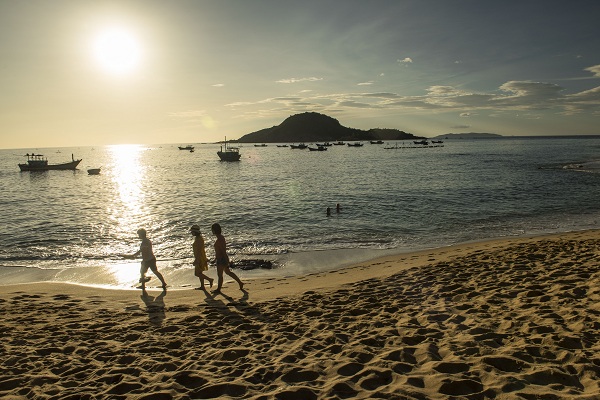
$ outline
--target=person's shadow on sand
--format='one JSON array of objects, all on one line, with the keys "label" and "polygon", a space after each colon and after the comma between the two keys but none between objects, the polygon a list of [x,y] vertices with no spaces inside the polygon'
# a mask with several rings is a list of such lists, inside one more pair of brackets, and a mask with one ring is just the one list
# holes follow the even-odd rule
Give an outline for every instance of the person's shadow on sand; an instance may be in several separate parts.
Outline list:
[{"label": "person's shadow on sand", "polygon": [[[222,292],[218,293],[211,293],[205,290],[205,303],[210,307],[220,311],[226,315],[236,314],[245,318],[249,318],[261,320],[265,320],[258,307],[248,304],[249,296],[249,292],[246,290],[242,290],[243,296],[236,300],[232,297]],[[226,302],[217,297],[222,296],[226,301]],[[237,312],[233,312],[234,308]]]},{"label": "person's shadow on sand", "polygon": [[148,292],[144,289],[140,297],[145,304],[148,315],[149,320],[152,325],[160,326],[166,317],[165,312],[165,305],[163,300],[167,293],[165,289],[159,295],[155,297],[148,294]]}]

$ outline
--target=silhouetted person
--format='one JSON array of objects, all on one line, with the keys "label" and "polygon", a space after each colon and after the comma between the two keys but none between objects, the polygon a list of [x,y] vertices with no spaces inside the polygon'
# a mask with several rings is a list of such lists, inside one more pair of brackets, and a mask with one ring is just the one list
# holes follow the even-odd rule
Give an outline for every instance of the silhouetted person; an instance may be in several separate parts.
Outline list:
[{"label": "silhouetted person", "polygon": [[213,279],[205,275],[204,272],[208,270],[208,262],[205,250],[205,245],[204,240],[200,231],[200,227],[197,225],[193,225],[190,229],[191,234],[195,237],[195,239],[192,246],[194,255],[194,260],[193,264],[195,268],[193,273],[200,279],[200,285],[199,290],[205,290],[204,279],[208,280],[212,288],[214,279]]},{"label": "silhouetted person", "polygon": [[337,203],[336,206],[336,213],[340,213],[341,211],[341,207],[339,203]]},{"label": "silhouetted person", "polygon": [[130,257],[134,258],[141,254],[142,256],[140,276],[141,289],[145,290],[145,284],[150,278],[145,276],[149,268],[156,276],[157,276],[162,283],[163,289],[166,289],[167,285],[161,273],[158,272],[155,255],[154,255],[151,241],[147,238],[147,234],[146,230],[142,228],[137,231],[138,236],[142,241],[139,250]]},{"label": "silhouetted person", "polygon": [[217,238],[214,244],[218,281],[218,286],[214,294],[219,294],[221,290],[223,282],[223,273],[225,273],[236,281],[239,285],[240,290],[243,290],[244,285],[235,273],[231,272],[229,266],[230,262],[226,250],[226,242],[219,224],[215,223],[211,228],[213,233]]}]

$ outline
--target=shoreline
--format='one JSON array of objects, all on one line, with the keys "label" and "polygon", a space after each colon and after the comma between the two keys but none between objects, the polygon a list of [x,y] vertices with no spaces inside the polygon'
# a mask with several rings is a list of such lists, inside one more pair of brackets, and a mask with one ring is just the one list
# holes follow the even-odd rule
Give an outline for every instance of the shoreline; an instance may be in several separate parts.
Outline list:
[{"label": "shoreline", "polygon": [[6,357],[0,370],[0,396],[51,398],[65,396],[114,396],[122,398],[248,398],[371,398],[375,397],[432,398],[546,398],[589,399],[600,396],[600,271],[597,260],[600,247],[600,229],[534,236],[494,239],[386,256],[330,271],[290,277],[253,279],[245,282],[246,294],[238,290],[234,282],[225,282],[222,296],[213,296],[194,289],[161,290],[109,289],[60,283],[35,283],[0,286],[0,305]]}]

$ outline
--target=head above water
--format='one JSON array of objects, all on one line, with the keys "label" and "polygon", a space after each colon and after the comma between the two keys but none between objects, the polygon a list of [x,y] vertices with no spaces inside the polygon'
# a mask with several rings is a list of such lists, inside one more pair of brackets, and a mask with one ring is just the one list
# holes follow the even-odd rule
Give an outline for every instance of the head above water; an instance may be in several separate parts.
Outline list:
[{"label": "head above water", "polygon": [[145,238],[147,235],[147,233],[145,229],[142,228],[137,230],[137,233],[140,238]]},{"label": "head above water", "polygon": [[217,235],[220,235],[222,231],[221,228],[221,227],[218,223],[214,223],[211,228],[213,233]]}]

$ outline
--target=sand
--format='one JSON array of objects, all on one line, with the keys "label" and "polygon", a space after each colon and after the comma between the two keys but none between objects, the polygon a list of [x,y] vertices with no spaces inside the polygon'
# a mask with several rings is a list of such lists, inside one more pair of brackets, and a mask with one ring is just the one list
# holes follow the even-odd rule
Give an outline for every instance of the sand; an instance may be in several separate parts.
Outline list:
[{"label": "sand", "polygon": [[600,393],[600,267],[598,261],[600,230],[549,236],[489,241],[383,258],[336,271],[302,277],[247,281],[248,294],[240,292],[234,283],[226,283],[223,296],[212,297],[199,290],[120,291],[61,284],[34,284],[0,287],[1,331],[0,397],[38,399],[120,398],[127,399],[349,399],[599,399]]}]

